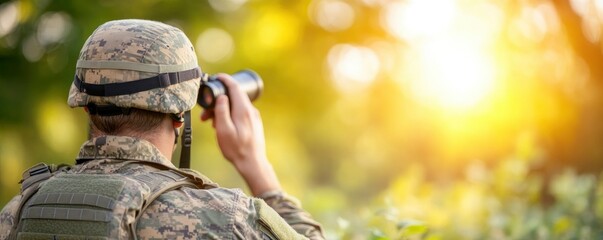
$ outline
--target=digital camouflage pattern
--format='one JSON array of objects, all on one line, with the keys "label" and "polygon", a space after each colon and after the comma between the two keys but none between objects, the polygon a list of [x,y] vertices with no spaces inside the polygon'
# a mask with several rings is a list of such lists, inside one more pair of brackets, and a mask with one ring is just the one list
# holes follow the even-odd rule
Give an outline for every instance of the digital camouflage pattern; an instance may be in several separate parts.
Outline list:
[{"label": "digital camouflage pattern", "polygon": [[[198,67],[196,54],[192,44],[184,33],[177,28],[158,22],[143,20],[118,20],[108,22],[98,27],[86,41],[80,53],[76,70],[76,75],[86,83],[97,84],[106,84],[132,81],[152,77],[165,72],[175,72],[193,69]],[[125,108],[136,108],[165,113],[180,113],[191,109],[195,106],[200,82],[199,78],[162,88],[158,88],[133,94],[107,97],[92,96],[80,91],[73,83],[69,93],[68,104],[72,107],[80,107],[85,106],[89,103],[104,104],[111,104]]]},{"label": "digital camouflage pattern", "polygon": [[12,228],[15,223],[15,221],[21,198],[21,195],[17,195],[10,200],[4,207],[0,213],[0,239],[3,240],[7,239],[11,233]]},{"label": "digital camouflage pattern", "polygon": [[[259,199],[247,197],[242,191],[217,187],[208,189],[197,189],[185,187],[177,190],[170,191],[162,195],[149,206],[142,214],[138,222],[136,232],[139,239],[262,239],[273,234],[262,220],[269,219],[283,223],[286,228],[276,229],[282,233],[295,234],[296,238],[324,239],[318,223],[312,219],[310,215],[301,208],[297,200],[285,194],[271,194],[266,197],[266,203]],[[161,170],[157,167],[176,169],[150,142],[136,138],[117,136],[104,136],[87,141],[82,147],[77,159],[82,162],[70,170],[68,174],[120,174],[131,176]],[[9,235],[16,216],[20,195],[6,205],[0,214],[0,239],[6,239]],[[268,204],[274,211],[260,213],[257,203],[264,205]],[[127,231],[122,228],[114,230],[123,238],[127,238]],[[195,172],[199,177],[208,182],[207,178]],[[124,223],[134,221],[129,217]]]}]

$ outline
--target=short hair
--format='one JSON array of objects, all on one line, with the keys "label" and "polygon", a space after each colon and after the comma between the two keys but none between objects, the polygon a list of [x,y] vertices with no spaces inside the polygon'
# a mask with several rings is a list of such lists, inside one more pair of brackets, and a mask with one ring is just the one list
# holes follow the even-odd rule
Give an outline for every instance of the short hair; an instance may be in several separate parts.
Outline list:
[{"label": "short hair", "polygon": [[99,131],[107,135],[118,135],[126,133],[134,134],[138,135],[147,133],[151,133],[158,129],[160,125],[165,118],[170,118],[169,114],[133,108],[131,108],[129,114],[123,114],[111,116],[103,116],[95,114],[90,114],[90,124],[91,130],[95,131],[98,135]]}]

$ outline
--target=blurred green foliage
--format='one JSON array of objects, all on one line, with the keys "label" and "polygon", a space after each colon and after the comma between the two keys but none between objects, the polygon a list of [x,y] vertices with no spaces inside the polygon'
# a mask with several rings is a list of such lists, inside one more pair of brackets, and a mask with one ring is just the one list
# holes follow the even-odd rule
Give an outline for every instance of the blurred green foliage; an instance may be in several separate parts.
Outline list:
[{"label": "blurred green foliage", "polygon": [[333,239],[520,239],[599,239],[603,237],[603,230],[601,226],[603,218],[603,183],[600,176],[588,174],[580,175],[569,169],[552,177],[549,188],[557,201],[548,205],[543,205],[540,192],[543,188],[543,175],[528,173],[519,169],[528,169],[533,162],[523,159],[512,157],[489,170],[477,162],[467,167],[465,178],[452,182],[435,184],[425,179],[424,170],[417,166],[400,175],[392,185],[375,198],[373,203],[359,209],[350,216],[340,215],[334,221],[337,228],[327,230]]},{"label": "blurred green foliage", "polygon": [[[82,109],[68,109],[66,101],[79,51],[87,36],[101,23],[114,19],[138,18],[162,21],[183,29],[195,46],[204,72],[231,72],[248,67],[262,74],[266,90],[255,105],[261,111],[266,133],[268,154],[285,188],[303,201],[305,207],[322,223],[329,239],[603,239],[603,160],[602,69],[600,8],[595,1],[522,1],[334,0],[291,1],[279,0],[210,0],[206,1],[116,0],[97,1],[16,0],[0,2],[0,206],[18,193],[21,171],[38,162],[71,163],[87,134],[87,119]],[[194,122],[193,167],[226,187],[244,187],[242,180],[220,154],[210,125]]]}]

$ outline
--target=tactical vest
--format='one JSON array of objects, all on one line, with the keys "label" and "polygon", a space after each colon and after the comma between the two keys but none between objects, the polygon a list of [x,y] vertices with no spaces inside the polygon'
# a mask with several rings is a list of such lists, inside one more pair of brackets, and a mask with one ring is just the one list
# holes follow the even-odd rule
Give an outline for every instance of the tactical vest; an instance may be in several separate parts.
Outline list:
[{"label": "tactical vest", "polygon": [[9,239],[120,239],[127,235],[132,239],[136,239],[136,225],[142,213],[155,199],[165,192],[183,187],[207,189],[218,186],[202,176],[178,169],[168,168],[162,165],[164,170],[131,176],[116,174],[77,174],[68,172],[70,167],[66,165],[56,166],[41,163],[25,171],[22,182],[21,193],[22,197],[17,218]]}]

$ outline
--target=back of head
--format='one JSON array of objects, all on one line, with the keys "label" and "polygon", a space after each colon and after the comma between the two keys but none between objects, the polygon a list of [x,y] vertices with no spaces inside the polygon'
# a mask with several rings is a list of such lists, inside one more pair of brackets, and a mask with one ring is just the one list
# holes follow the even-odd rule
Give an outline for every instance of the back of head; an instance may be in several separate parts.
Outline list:
[{"label": "back of head", "polygon": [[94,127],[106,133],[119,132],[121,128],[143,127],[135,130],[143,130],[171,114],[180,114],[191,109],[195,105],[200,81],[200,71],[193,45],[180,29],[162,23],[153,21],[128,19],[107,22],[98,27],[86,41],[80,53],[76,68],[75,78],[69,93],[68,104],[72,107],[88,107]]}]

